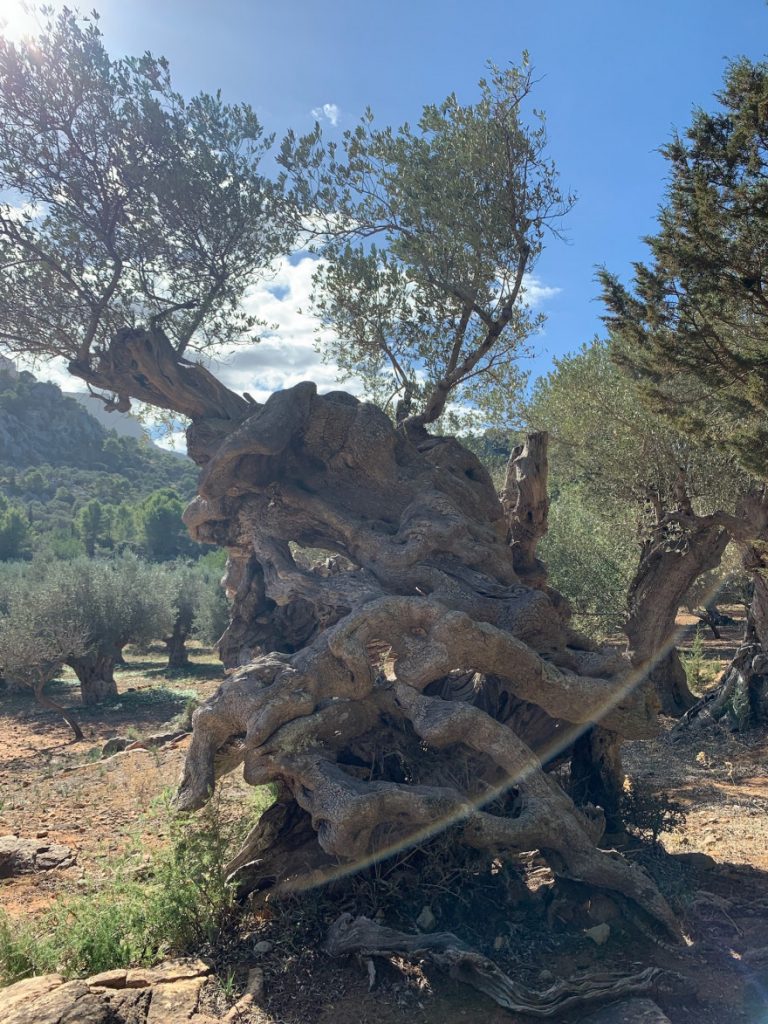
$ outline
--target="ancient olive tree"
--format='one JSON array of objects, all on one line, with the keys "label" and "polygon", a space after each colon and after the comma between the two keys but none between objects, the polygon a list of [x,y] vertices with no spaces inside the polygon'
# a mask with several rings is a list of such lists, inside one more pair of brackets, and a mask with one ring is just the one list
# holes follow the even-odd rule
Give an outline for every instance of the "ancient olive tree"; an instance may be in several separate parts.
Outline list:
[{"label": "ancient olive tree", "polygon": [[[198,711],[177,803],[188,810],[205,803],[219,774],[241,763],[250,784],[277,783],[280,798],[255,827],[234,867],[241,889],[290,889],[359,868],[453,824],[458,845],[483,852],[489,872],[494,859],[538,847],[558,874],[624,896],[677,936],[675,916],[645,872],[599,847],[605,816],[593,806],[578,807],[541,765],[561,759],[582,731],[593,726],[586,794],[597,797],[615,788],[619,738],[649,736],[657,725],[653,694],[633,683],[621,658],[592,647],[569,626],[567,607],[544,584],[525,503],[532,463],[530,448],[516,453],[503,505],[480,462],[454,439],[428,432],[453,395],[469,401],[482,378],[507,388],[510,360],[533,324],[523,290],[548,228],[568,205],[545,154],[543,127],[525,122],[524,105],[532,82],[527,67],[492,74],[477,105],[428,107],[417,129],[377,132],[367,123],[347,137],[343,155],[326,148],[319,136],[287,141],[280,154],[289,196],[322,249],[317,302],[361,367],[386,359],[402,396],[395,423],[380,408],[340,391],[320,396],[311,382],[275,393],[263,406],[224,387],[189,351],[232,336],[235,301],[259,247],[264,263],[289,232],[270,187],[234,144],[252,120],[212,99],[154,101],[168,79],[158,61],[110,63],[95,35],[66,18],[51,29],[62,55],[57,66],[34,62],[26,50],[0,49],[0,122],[17,109],[10,135],[0,136],[0,176],[45,212],[6,215],[5,263],[27,288],[8,286],[16,310],[4,327],[7,348],[66,356],[72,371],[125,408],[135,399],[189,418],[187,450],[200,467],[199,494],[184,515],[195,540],[227,547],[234,616],[223,645],[226,657],[242,665]],[[176,294],[174,258],[158,255],[155,277],[137,245],[116,262],[104,246],[64,260],[59,240],[91,229],[103,241],[103,226],[116,223],[115,243],[145,227],[178,258],[180,277]],[[74,47],[79,85],[62,118],[55,117],[58,92]],[[69,169],[88,178],[88,203],[70,202]],[[36,323],[37,274],[45,277],[51,321]],[[332,553],[316,572],[296,557],[296,546]],[[148,172],[161,154],[159,181],[179,165],[174,187],[158,191]],[[215,270],[228,274],[230,242],[241,258],[222,293],[214,287]],[[112,203],[112,172],[97,189],[107,154],[119,181],[138,163]],[[41,161],[33,179],[24,169],[30,156]],[[142,143],[131,144],[124,116]],[[54,115],[39,105],[50,94]]]},{"label": "ancient olive tree", "polygon": [[143,643],[172,634],[176,615],[172,577],[162,567],[145,563],[130,554],[114,559],[97,559],[81,558],[66,562],[52,563],[47,571],[47,577],[56,593],[58,602],[57,617],[87,639],[83,649],[70,653],[65,660],[78,677],[83,705],[94,704],[118,694],[114,673],[115,667],[122,659],[122,651],[129,642]]},{"label": "ancient olive tree", "polygon": [[742,59],[729,66],[715,112],[696,109],[690,127],[662,149],[670,170],[665,203],[660,213],[658,233],[646,240],[652,257],[648,264],[636,264],[634,286],[631,291],[607,270],[601,275],[613,356],[632,373],[654,410],[672,420],[682,431],[734,454],[739,463],[762,482],[748,498],[748,512],[756,525],[741,536],[745,567],[753,577],[754,595],[745,642],[728,674],[725,690],[730,693],[718,711],[733,707],[734,692],[742,709],[733,716],[744,723],[765,718],[768,629],[768,604],[765,482],[768,478],[767,374],[768,334],[768,153],[765,128],[768,105],[768,65]]},{"label": "ancient olive tree", "polygon": [[606,344],[597,341],[577,354],[557,360],[555,370],[537,383],[527,410],[531,425],[550,430],[555,481],[572,497],[574,486],[596,524],[605,523],[636,552],[632,571],[625,577],[624,626],[633,665],[646,672],[656,686],[665,713],[680,715],[695,703],[674,643],[676,615],[692,585],[702,574],[717,568],[733,533],[753,528],[750,517],[742,522],[737,515],[749,490],[749,479],[721,449],[692,439],[645,406],[634,380],[612,362]]},{"label": "ancient olive tree", "polygon": [[56,703],[46,691],[46,686],[61,672],[69,657],[82,657],[87,649],[87,635],[80,625],[59,615],[59,595],[51,581],[40,577],[31,580],[16,566],[7,568],[2,574],[2,597],[0,601],[0,676],[11,690],[29,689],[42,707],[58,712],[73,731],[75,740],[83,740],[83,733],[71,710]]}]

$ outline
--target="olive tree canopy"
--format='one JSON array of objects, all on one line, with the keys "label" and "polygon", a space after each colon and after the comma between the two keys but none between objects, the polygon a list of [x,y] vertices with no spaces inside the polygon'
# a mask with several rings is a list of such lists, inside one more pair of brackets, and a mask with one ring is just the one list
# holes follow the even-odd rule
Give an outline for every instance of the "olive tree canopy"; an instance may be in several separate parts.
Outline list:
[{"label": "olive tree canopy", "polygon": [[0,343],[10,352],[42,359],[60,355],[85,380],[118,330],[139,325],[161,327],[177,357],[251,339],[256,322],[244,313],[241,302],[245,288],[290,245],[292,232],[278,186],[260,172],[260,162],[272,144],[248,104],[227,105],[219,95],[201,94],[187,101],[172,88],[167,62],[148,53],[138,58],[111,59],[96,25],[63,8],[33,43],[16,45],[0,36],[0,195],[6,200],[0,204]]},{"label": "olive tree canopy", "polygon": [[377,128],[370,109],[355,130],[345,132],[341,147],[323,143],[319,131],[300,139],[287,135],[279,158],[289,174],[295,200],[311,213],[311,225],[320,239],[317,249],[323,258],[315,278],[315,307],[326,329],[324,348],[345,374],[363,377],[368,393],[383,404],[401,397],[401,416],[410,412],[424,425],[439,419],[449,401],[473,405],[504,419],[518,393],[521,376],[516,360],[544,320],[527,301],[526,289],[548,232],[555,235],[574,198],[560,189],[554,166],[547,155],[544,119],[540,111],[528,111],[534,76],[526,54],[520,67],[490,68],[488,77],[479,81],[480,97],[475,104],[461,104],[453,93],[439,105],[426,105],[416,126]]}]

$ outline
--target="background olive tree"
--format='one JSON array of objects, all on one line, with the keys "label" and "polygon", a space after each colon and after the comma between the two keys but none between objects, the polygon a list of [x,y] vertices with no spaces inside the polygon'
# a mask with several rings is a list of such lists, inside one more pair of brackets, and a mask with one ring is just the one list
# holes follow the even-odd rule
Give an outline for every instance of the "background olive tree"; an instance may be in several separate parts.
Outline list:
[{"label": "background olive tree", "polygon": [[[555,370],[536,383],[527,413],[532,426],[550,431],[552,477],[558,489],[546,551],[552,557],[552,581],[581,603],[574,561],[569,562],[557,532],[564,526],[586,540],[589,528],[594,533],[592,567],[582,569],[590,606],[614,625],[621,620],[635,665],[645,668],[657,686],[665,712],[678,714],[694,704],[674,643],[675,617],[692,585],[703,573],[716,569],[734,530],[737,506],[749,489],[749,478],[722,449],[684,434],[648,409],[633,378],[613,364],[607,344],[597,341],[575,354],[556,361]],[[594,588],[601,585],[600,566],[605,574],[606,591],[601,600]]]},{"label": "background olive tree", "polygon": [[741,725],[766,720],[768,648],[768,514],[765,489],[768,478],[768,293],[768,151],[765,128],[768,99],[768,64],[741,59],[729,65],[715,110],[695,109],[688,129],[675,135],[661,151],[668,163],[669,177],[657,232],[645,240],[650,250],[649,262],[635,264],[633,287],[625,287],[614,273],[604,270],[601,276],[613,357],[632,374],[653,411],[674,423],[685,434],[735,458],[742,467],[758,479],[749,501],[751,525],[740,537],[744,568],[753,576],[753,595],[745,638],[724,683],[725,695],[718,713],[730,712]]},{"label": "background olive tree", "polygon": [[29,689],[39,704],[60,714],[73,731],[76,740],[83,740],[83,733],[73,713],[57,704],[46,691],[46,686],[59,675],[68,659],[86,656],[88,645],[87,632],[80,623],[60,614],[58,592],[48,579],[28,579],[17,567],[6,567],[1,574],[3,592],[0,602],[0,676],[10,690]]}]

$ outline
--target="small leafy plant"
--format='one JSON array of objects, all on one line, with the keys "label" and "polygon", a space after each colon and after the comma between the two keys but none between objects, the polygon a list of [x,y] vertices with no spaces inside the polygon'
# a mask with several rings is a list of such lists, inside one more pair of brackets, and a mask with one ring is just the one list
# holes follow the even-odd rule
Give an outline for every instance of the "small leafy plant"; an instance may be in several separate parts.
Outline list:
[{"label": "small leafy plant", "polygon": [[700,697],[707,690],[719,672],[718,665],[706,656],[701,628],[697,627],[696,632],[689,653],[680,655],[685,672],[688,685],[692,692]]},{"label": "small leafy plant", "polygon": [[221,800],[216,796],[196,815],[176,815],[166,801],[165,813],[170,842],[154,854],[139,878],[127,859],[116,866],[110,881],[75,897],[63,900],[41,918],[28,922],[13,920],[0,910],[0,985],[5,985],[35,974],[58,972],[68,976],[87,975],[114,968],[154,964],[168,955],[189,953],[218,942],[234,921],[235,907],[233,886],[225,880],[225,866],[232,855],[232,828],[222,812]]}]

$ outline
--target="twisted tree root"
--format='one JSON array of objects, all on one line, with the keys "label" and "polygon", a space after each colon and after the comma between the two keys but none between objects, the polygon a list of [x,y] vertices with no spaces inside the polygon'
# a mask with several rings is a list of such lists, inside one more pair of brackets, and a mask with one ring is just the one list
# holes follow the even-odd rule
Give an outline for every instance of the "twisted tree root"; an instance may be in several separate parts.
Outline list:
[{"label": "twisted tree root", "polygon": [[[232,590],[238,605],[228,643],[262,646],[259,656],[230,677],[198,712],[177,803],[188,810],[206,801],[218,776],[242,760],[248,783],[278,782],[282,803],[255,831],[234,869],[241,883],[290,887],[317,880],[329,869],[352,870],[457,822],[460,840],[493,856],[538,848],[551,857],[553,870],[623,894],[677,936],[675,918],[649,878],[616,855],[596,849],[604,821],[600,812],[578,808],[541,768],[569,751],[579,733],[598,723],[607,737],[643,738],[656,732],[656,701],[614,654],[595,649],[569,628],[567,603],[541,584],[534,532],[525,540],[519,527],[527,518],[523,466],[511,521],[480,462],[453,438],[431,437],[422,429],[394,426],[381,411],[340,392],[319,396],[312,384],[301,384],[249,408],[235,401],[227,417],[197,416],[188,434],[191,451],[203,468],[199,495],[184,518],[197,540],[222,544],[233,552]],[[294,546],[323,549],[341,557],[342,571],[327,574],[309,568]],[[445,775],[419,772],[419,742],[446,765]],[[518,814],[492,808],[489,801],[512,786],[519,792]],[[382,736],[394,745],[389,767],[381,770],[376,752]],[[409,778],[392,767],[408,748],[416,750]],[[583,798],[608,806],[595,785]],[[451,764],[473,767],[452,777]],[[617,760],[610,784],[620,784]]]},{"label": "twisted tree root", "polygon": [[574,1008],[612,1001],[623,997],[658,991],[671,977],[659,968],[650,967],[632,974],[624,974],[596,971],[565,981],[561,981],[542,991],[537,991],[515,982],[492,961],[471,949],[452,933],[409,934],[384,926],[362,916],[355,918],[346,912],[336,920],[328,931],[325,948],[333,957],[355,952],[370,956],[385,956],[398,955],[410,959],[430,962],[456,980],[474,987],[508,1010],[538,1018],[554,1017]]}]

